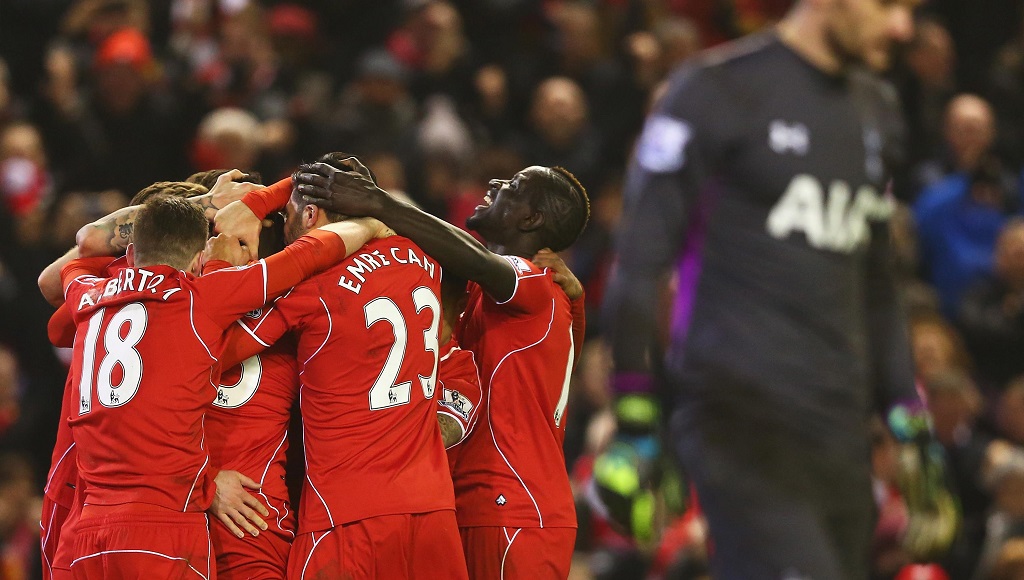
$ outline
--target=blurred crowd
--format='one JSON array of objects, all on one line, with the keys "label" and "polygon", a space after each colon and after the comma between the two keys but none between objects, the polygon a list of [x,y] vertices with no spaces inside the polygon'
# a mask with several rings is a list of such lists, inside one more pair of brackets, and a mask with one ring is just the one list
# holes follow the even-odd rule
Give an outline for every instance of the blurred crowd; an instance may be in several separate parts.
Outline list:
[{"label": "blurred crowd", "polygon": [[[566,259],[588,290],[588,342],[574,382],[566,450],[567,467],[577,478],[581,500],[576,578],[703,578],[706,529],[695,504],[661,525],[660,543],[637,546],[587,509],[585,482],[594,450],[610,438],[607,382],[610,360],[602,343],[598,307],[621,203],[621,177],[645,114],[669,71],[701,49],[763,29],[784,14],[791,0],[294,0],[1,0],[0,5],[0,454],[0,579],[28,579],[38,575],[38,498],[50,460],[69,355],[48,345],[45,328],[51,310],[35,287],[42,268],[73,245],[77,228],[126,204],[139,189],[155,181],[182,179],[193,172],[226,167],[259,172],[269,184],[328,150],[360,154],[386,190],[404,193],[427,210],[460,226],[483,196],[488,178],[507,177],[529,164],[565,166],[587,187],[594,205],[591,226]],[[884,428],[876,429],[873,459],[880,519],[874,553],[877,578],[999,580],[1024,578],[1024,22],[1020,0],[930,0],[922,4],[914,40],[902,48],[891,76],[902,100],[907,129],[905,164],[894,185],[902,206],[896,225],[897,263],[904,285],[920,385],[927,394],[964,514],[961,532],[948,558],[931,566],[912,566],[901,546],[909,522],[896,487],[900,455]]]}]

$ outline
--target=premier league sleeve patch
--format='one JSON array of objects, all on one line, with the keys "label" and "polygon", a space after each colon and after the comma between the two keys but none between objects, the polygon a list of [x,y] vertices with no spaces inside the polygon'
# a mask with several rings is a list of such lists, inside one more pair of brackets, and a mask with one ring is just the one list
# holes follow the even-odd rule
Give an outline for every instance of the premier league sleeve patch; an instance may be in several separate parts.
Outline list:
[{"label": "premier league sleeve patch", "polygon": [[676,171],[682,168],[685,162],[685,149],[693,133],[691,126],[683,121],[663,115],[651,117],[646,123],[637,148],[637,159],[641,167],[648,171],[655,173],[666,173]]},{"label": "premier league sleeve patch", "polygon": [[443,389],[442,397],[438,402],[441,406],[454,413],[464,421],[468,421],[469,417],[474,406],[469,400],[456,390]]}]

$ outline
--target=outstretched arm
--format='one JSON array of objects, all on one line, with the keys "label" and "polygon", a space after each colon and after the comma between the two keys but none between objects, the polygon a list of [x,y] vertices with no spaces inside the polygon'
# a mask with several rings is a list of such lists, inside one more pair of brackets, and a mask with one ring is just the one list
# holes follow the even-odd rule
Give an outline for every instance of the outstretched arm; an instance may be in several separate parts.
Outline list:
[{"label": "outstretched arm", "polygon": [[498,303],[510,299],[515,291],[517,276],[513,266],[500,256],[491,252],[466,232],[411,205],[394,198],[378,187],[369,177],[358,171],[340,171],[322,162],[302,167],[295,177],[298,191],[319,207],[349,215],[374,217],[385,223],[399,234],[410,239],[447,269],[457,276],[476,282]]}]

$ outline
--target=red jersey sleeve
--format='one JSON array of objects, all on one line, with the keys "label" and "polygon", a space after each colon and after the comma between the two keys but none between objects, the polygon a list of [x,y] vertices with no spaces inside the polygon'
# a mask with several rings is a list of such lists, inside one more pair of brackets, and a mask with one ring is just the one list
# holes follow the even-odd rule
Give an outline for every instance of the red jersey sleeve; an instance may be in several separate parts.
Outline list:
[{"label": "red jersey sleeve", "polygon": [[100,257],[96,258],[82,258],[70,261],[61,271],[62,285],[64,289],[65,303],[71,305],[73,318],[75,312],[81,310],[80,306],[84,303],[94,303],[102,290],[98,288],[99,283],[103,281],[102,275],[107,265],[113,260],[109,257]]},{"label": "red jersey sleeve", "polygon": [[[238,320],[237,329],[232,329],[231,338],[236,341],[233,352],[227,353],[233,361],[238,362],[274,344],[289,331],[300,327],[303,323],[311,296],[300,297],[295,294],[302,291],[294,288],[263,308],[249,313]],[[240,337],[239,331],[247,336],[245,340]],[[319,301],[311,300],[319,306]]]},{"label": "red jersey sleeve", "polygon": [[266,259],[244,266],[213,270],[200,278],[197,284],[203,297],[208,317],[222,328],[226,328],[243,314],[258,308],[288,289],[314,274],[332,266],[343,259],[346,254],[345,244],[338,235],[330,232],[313,230],[295,241],[283,250]]},{"label": "red jersey sleeve", "polygon": [[580,355],[585,336],[586,324],[585,301],[585,293],[578,298],[571,301],[572,328],[572,332],[574,352],[574,369],[580,359]]},{"label": "red jersey sleeve", "polygon": [[241,201],[261,220],[274,211],[284,208],[288,204],[292,189],[292,178],[288,177],[277,182],[268,187],[249,192],[242,197]]},{"label": "red jersey sleeve", "polygon": [[442,355],[439,360],[436,397],[438,405],[437,414],[451,417],[458,423],[462,431],[461,437],[453,446],[467,438],[475,425],[482,397],[482,390],[478,369],[473,352],[460,349],[453,339],[445,347]]},{"label": "red jersey sleeve", "polygon": [[527,314],[531,314],[550,308],[551,292],[551,285],[548,281],[549,274],[547,270],[538,268],[530,261],[517,256],[501,256],[511,264],[517,276],[516,285],[512,296],[504,301],[494,301],[498,304],[505,306],[506,310]]},{"label": "red jersey sleeve", "polygon": [[71,261],[65,265],[61,272],[62,287],[64,288],[66,301],[69,287],[72,283],[82,279],[82,283],[89,285],[104,274],[106,268],[110,263],[114,261],[114,257],[105,257],[79,258]]},{"label": "red jersey sleeve", "polygon": [[284,317],[280,310],[273,305],[268,308],[257,310],[247,314],[240,319],[225,332],[224,339],[224,347],[219,359],[223,368],[227,369],[242,362],[248,358],[261,352],[275,343],[289,330],[289,323]]},{"label": "red jersey sleeve", "polygon": [[73,346],[76,328],[71,312],[66,303],[60,306],[51,316],[48,322],[47,329],[48,337],[51,343],[56,347],[69,348]]}]

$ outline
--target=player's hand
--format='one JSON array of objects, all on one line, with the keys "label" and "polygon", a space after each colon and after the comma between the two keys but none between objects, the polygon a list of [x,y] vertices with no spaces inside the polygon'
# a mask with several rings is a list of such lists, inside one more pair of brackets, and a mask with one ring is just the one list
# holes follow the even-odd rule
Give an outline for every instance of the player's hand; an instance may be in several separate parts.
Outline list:
[{"label": "player's hand", "polygon": [[562,289],[570,300],[575,300],[581,297],[584,292],[584,288],[580,282],[557,253],[552,252],[549,248],[544,248],[537,253],[532,260],[535,265],[541,268],[550,268],[553,272],[553,279]]},{"label": "player's hand", "polygon": [[317,163],[301,166],[294,176],[297,190],[308,203],[312,203],[321,208],[349,216],[358,217],[366,216],[379,217],[384,205],[389,196],[375,184],[366,168],[354,157],[347,161],[355,170],[342,170],[325,163]]},{"label": "player's hand", "polygon": [[207,263],[215,260],[219,260],[228,262],[234,266],[240,266],[248,263],[251,258],[248,248],[242,246],[239,239],[229,234],[223,233],[208,239],[201,261],[204,268]]},{"label": "player's hand", "polygon": [[888,414],[888,424],[895,438],[901,443],[899,485],[907,506],[909,523],[903,546],[917,561],[928,561],[943,556],[955,538],[960,519],[958,503],[948,486],[944,451],[931,432],[931,419],[924,404],[919,401],[911,401],[892,406]]},{"label": "player's hand", "polygon": [[230,203],[216,213],[214,223],[216,232],[233,236],[239,239],[248,250],[253,260],[258,256],[259,239],[262,223],[260,219],[253,213],[251,209],[240,201],[235,201]]},{"label": "player's hand", "polygon": [[375,175],[355,156],[347,153],[339,152],[332,152],[323,155],[317,161],[345,171],[353,171],[359,173],[365,177],[376,183]]},{"label": "player's hand", "polygon": [[236,537],[243,538],[246,531],[253,536],[258,536],[260,531],[269,528],[260,516],[269,517],[269,510],[257,499],[244,488],[259,490],[261,485],[237,471],[221,470],[215,478],[216,492],[212,505],[207,511],[226,526]]},{"label": "player's hand", "polygon": [[234,181],[245,177],[245,173],[237,169],[234,169],[219,176],[210,192],[212,205],[219,210],[236,201],[240,200],[246,193],[263,187],[262,185],[241,181]]}]

